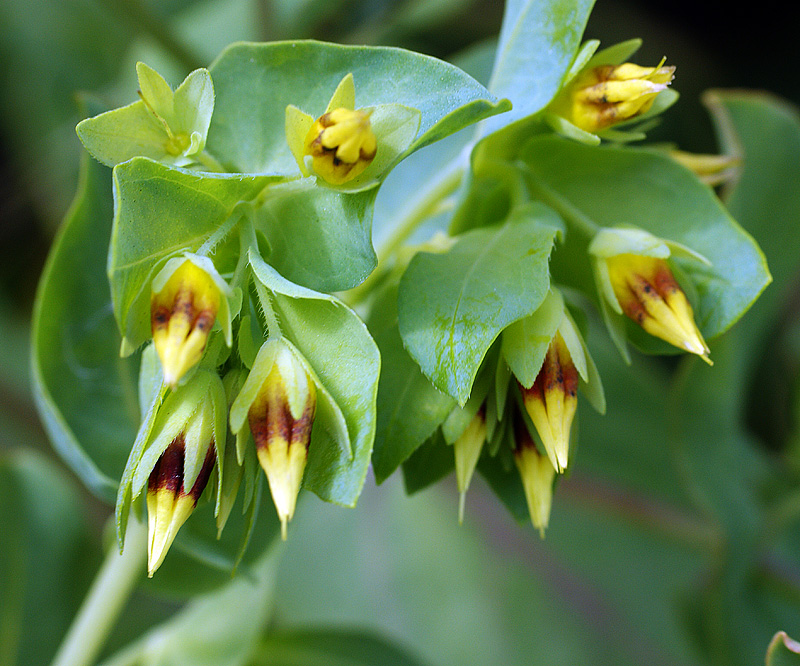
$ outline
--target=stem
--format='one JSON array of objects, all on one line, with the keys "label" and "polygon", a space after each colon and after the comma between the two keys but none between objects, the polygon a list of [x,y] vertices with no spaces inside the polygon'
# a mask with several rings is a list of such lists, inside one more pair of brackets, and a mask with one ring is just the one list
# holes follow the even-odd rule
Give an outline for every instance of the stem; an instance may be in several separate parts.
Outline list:
[{"label": "stem", "polygon": [[198,163],[206,167],[212,172],[225,173],[226,171],[225,167],[211,155],[205,151],[203,151],[194,155],[194,156]]},{"label": "stem", "polygon": [[363,283],[346,293],[345,301],[352,306],[361,302],[371,291],[375,284],[383,278],[383,269],[387,261],[404,243],[422,223],[430,217],[440,212],[445,199],[457,190],[461,183],[465,168],[458,166],[446,170],[441,178],[433,184],[422,198],[397,225],[391,235],[382,245],[377,254],[378,260],[376,268]]},{"label": "stem", "polygon": [[111,547],[76,617],[68,631],[54,659],[52,666],[89,666],[94,662],[118,616],[145,570],[146,554],[146,528],[144,524],[132,519],[128,525],[125,549],[121,555],[115,547]]},{"label": "stem", "polygon": [[571,225],[586,236],[592,238],[598,232],[600,227],[591,219],[560,194],[543,183],[528,171],[527,183],[530,193],[557,212],[567,224]]}]

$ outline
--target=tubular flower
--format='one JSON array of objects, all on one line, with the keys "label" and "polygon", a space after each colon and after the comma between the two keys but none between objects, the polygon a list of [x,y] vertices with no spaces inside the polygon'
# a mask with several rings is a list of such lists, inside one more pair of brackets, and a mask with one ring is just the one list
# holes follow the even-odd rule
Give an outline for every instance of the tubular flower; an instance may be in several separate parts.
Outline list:
[{"label": "tubular flower", "polygon": [[708,362],[709,349],[695,323],[692,308],[665,260],[655,257],[632,254],[619,254],[606,259],[608,274],[616,298],[624,314],[643,328],[646,332],[679,348],[698,355]]},{"label": "tubular flower", "polygon": [[148,574],[151,578],[163,561],[180,528],[191,514],[208,482],[216,460],[216,452],[213,439],[209,442],[203,464],[193,484],[188,488],[184,485],[185,441],[185,433],[180,433],[167,448],[161,456],[149,476],[146,499],[148,515]]},{"label": "tubular flower", "polygon": [[152,282],[151,322],[154,344],[162,365],[165,382],[174,388],[185,373],[199,362],[205,349],[211,329],[221,309],[227,314],[227,302],[223,292],[227,287],[218,276],[209,260],[197,257],[171,260]]},{"label": "tubular flower", "polygon": [[231,408],[231,424],[234,432],[240,432],[246,419],[252,433],[259,462],[267,476],[271,493],[281,524],[282,537],[286,539],[288,523],[293,516],[307,460],[316,406],[316,387],[313,380],[293,349],[283,340],[268,340],[259,351],[250,374]]},{"label": "tubular flower", "polygon": [[348,182],[363,172],[374,159],[377,152],[377,142],[370,123],[371,110],[353,110],[341,107],[325,113],[315,121],[305,138],[305,154],[311,156],[314,171],[329,183],[337,185]]},{"label": "tubular flower", "polygon": [[521,478],[532,523],[543,538],[548,525],[552,502],[553,482],[556,472],[548,457],[540,454],[527,429],[521,418],[517,417],[514,424],[515,440],[514,459]]},{"label": "tubular flower", "polygon": [[484,443],[486,439],[487,427],[484,409],[482,406],[469,423],[464,431],[453,444],[455,461],[457,484],[459,492],[459,523],[463,523],[466,493],[468,489]]},{"label": "tubular flower", "polygon": [[560,332],[556,332],[547,350],[543,364],[531,388],[527,389],[520,384],[520,388],[526,410],[541,439],[552,465],[560,474],[567,468],[568,460],[570,432],[577,406],[577,392],[579,380],[579,374]]},{"label": "tubular flower", "polygon": [[594,133],[643,114],[650,109],[657,95],[668,87],[673,78],[675,66],[642,67],[632,63],[624,63],[620,65],[605,65],[587,69],[578,74],[575,78],[554,101],[551,107],[554,112],[564,117],[580,129]]},{"label": "tubular flower", "polygon": [[[207,484],[218,455],[224,455],[226,406],[224,390],[221,380],[215,373],[200,371],[187,382],[169,394],[160,407],[153,431],[153,435],[140,461],[135,476],[146,489],[149,533],[148,538],[148,570],[150,577],[161,564],[179,529],[191,514]],[[141,491],[135,490],[134,497]]]}]

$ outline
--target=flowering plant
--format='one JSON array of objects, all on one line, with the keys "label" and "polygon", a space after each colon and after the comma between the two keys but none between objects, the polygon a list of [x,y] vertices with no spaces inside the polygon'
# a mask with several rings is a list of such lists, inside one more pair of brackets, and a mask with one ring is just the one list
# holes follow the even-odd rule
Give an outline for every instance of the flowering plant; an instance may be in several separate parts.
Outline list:
[{"label": "flowering plant", "polygon": [[[707,98],[723,138],[721,168],[728,205],[704,179],[703,159],[646,143],[648,130],[677,99],[680,66],[634,64],[639,39],[599,49],[598,41],[580,42],[592,3],[584,0],[508,1],[498,44],[482,50],[473,76],[454,64],[399,48],[340,45],[310,40],[234,43],[174,87],[148,64],[137,63],[138,101],[88,115],[76,128],[85,150],[81,187],[41,281],[37,304],[33,362],[38,405],[57,449],[91,492],[115,505],[116,546],[108,555],[120,597],[137,585],[145,560],[151,587],[169,595],[203,595],[105,663],[203,663],[278,663],[298,645],[314,645],[315,634],[294,636],[265,630],[278,557],[295,539],[295,525],[326,509],[303,499],[305,488],[326,503],[355,507],[371,471],[378,484],[400,473],[410,495],[455,473],[458,523],[470,523],[473,479],[478,472],[526,535],[532,522],[537,540],[558,529],[562,485],[568,500],[581,490],[582,465],[624,478],[632,465],[603,434],[605,418],[624,431],[634,404],[647,403],[633,439],[657,441],[668,369],[678,362],[680,382],[669,395],[686,420],[725,417],[703,413],[704,387],[724,384],[734,371],[727,334],[773,280],[760,245],[731,215],[748,168],[745,102],[725,94]],[[104,639],[99,604],[87,605],[56,656],[55,664],[93,663]],[[414,658],[376,639],[361,637],[352,644],[369,645],[372,663],[417,663]],[[704,548],[717,539],[716,525],[693,513],[689,526]],[[83,374],[70,358],[91,348],[97,355],[94,375]],[[326,637],[316,664],[330,660],[347,637]],[[214,626],[192,652],[191,626]],[[82,277],[75,276],[74,249],[81,249]],[[699,644],[714,644],[707,626]]]}]

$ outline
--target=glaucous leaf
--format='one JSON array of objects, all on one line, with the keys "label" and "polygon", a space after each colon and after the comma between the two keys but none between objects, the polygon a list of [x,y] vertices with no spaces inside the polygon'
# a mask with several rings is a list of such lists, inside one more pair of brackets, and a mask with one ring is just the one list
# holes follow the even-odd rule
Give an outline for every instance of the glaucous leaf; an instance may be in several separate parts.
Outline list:
[{"label": "glaucous leaf", "polygon": [[774,636],[768,647],[766,657],[766,666],[797,666],[800,662],[800,643],[792,639],[783,631],[779,631]]},{"label": "glaucous leaf", "polygon": [[489,88],[492,94],[510,99],[514,107],[510,112],[485,123],[486,131],[490,132],[535,113],[548,104],[561,85],[576,55],[594,0],[507,0],[497,53]]},{"label": "glaucous leaf", "polygon": [[392,287],[383,291],[372,309],[367,323],[380,351],[382,364],[377,397],[377,427],[372,461],[376,480],[380,483],[390,475],[430,437],[455,406],[453,399],[433,386],[404,348],[397,325],[397,287]]},{"label": "glaucous leaf", "polygon": [[[532,184],[546,200],[568,217],[580,216],[599,227],[638,227],[666,240],[675,241],[706,257],[712,265],[675,258],[675,262],[688,277],[697,295],[695,318],[704,336],[709,340],[724,332],[747,310],[771,279],[762,252],[752,238],[730,216],[709,187],[701,183],[693,174],[656,150],[589,146],[554,137],[538,137],[530,141],[522,155],[530,170]],[[554,278],[594,294],[589,262],[586,257],[586,231],[568,234],[566,246],[553,259]],[[630,327],[630,332],[637,344],[662,351],[664,346],[657,343]]]},{"label": "glaucous leaf", "polygon": [[492,343],[506,326],[531,313],[541,304],[549,288],[548,260],[557,231],[558,219],[548,208],[535,203],[515,210],[505,225],[466,232],[447,252],[436,254],[420,252],[412,260],[401,281],[398,303],[399,329],[406,348],[435,386],[453,397],[462,405],[466,402],[480,364]]},{"label": "glaucous leaf", "polygon": [[349,442],[341,442],[336,428],[317,427],[313,429],[304,486],[325,500],[348,506],[354,505],[364,483],[374,440],[376,419],[375,403],[380,369],[380,354],[365,325],[354,312],[333,296],[312,291],[289,282],[251,251],[250,259],[255,275],[274,295],[273,305],[283,333],[304,357],[344,417]]},{"label": "glaucous leaf", "polygon": [[265,176],[245,176],[241,174],[202,174],[169,167],[145,158],[136,158],[115,167],[114,174],[115,209],[108,263],[108,277],[111,282],[115,316],[129,347],[136,348],[150,336],[150,283],[158,268],[169,258],[186,250],[194,252],[234,214],[234,208],[240,201],[252,199],[275,179]]},{"label": "glaucous leaf", "polygon": [[107,501],[113,502],[119,477],[138,428],[140,417],[137,392],[138,359],[119,357],[119,334],[114,323],[106,271],[106,259],[112,216],[111,180],[109,171],[86,155],[83,161],[82,179],[75,200],[53,245],[41,279],[34,309],[32,341],[32,368],[34,392],[38,408],[54,447],[90,490]]},{"label": "glaucous leaf", "polygon": [[431,57],[396,48],[339,45],[310,41],[294,41],[263,44],[239,43],[227,48],[210,68],[216,93],[215,111],[209,132],[208,149],[221,161],[236,171],[250,173],[277,173],[300,176],[300,172],[288,146],[283,132],[285,109],[290,103],[315,118],[323,114],[331,96],[343,77],[352,72],[355,83],[357,108],[386,104],[401,104],[421,111],[421,123],[418,135],[406,153],[438,140],[472,123],[508,109],[508,102],[495,100],[486,89],[456,67]]}]

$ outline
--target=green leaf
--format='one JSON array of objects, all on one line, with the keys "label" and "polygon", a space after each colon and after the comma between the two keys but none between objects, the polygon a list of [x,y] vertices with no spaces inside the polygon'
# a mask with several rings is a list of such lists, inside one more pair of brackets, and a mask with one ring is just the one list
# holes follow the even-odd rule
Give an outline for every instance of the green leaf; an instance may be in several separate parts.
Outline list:
[{"label": "green leaf", "polygon": [[319,291],[339,291],[355,287],[376,267],[377,260],[371,239],[372,207],[376,193],[375,189],[360,193],[345,195],[330,188],[316,186],[313,179],[305,179],[272,187],[263,205],[257,212],[255,222],[257,229],[264,234],[271,248],[270,261],[283,276],[294,282]]},{"label": "green leaf", "polygon": [[239,201],[253,198],[275,179],[263,176],[199,174],[181,169],[171,168],[145,158],[136,158],[116,167],[114,171],[115,210],[107,272],[111,283],[115,317],[130,347],[135,348],[150,336],[150,282],[162,264],[169,258],[187,250],[194,252],[234,214],[234,208]]},{"label": "green leaf", "polygon": [[487,129],[493,131],[535,113],[547,105],[560,87],[577,53],[581,37],[595,0],[507,0],[495,64],[489,88],[493,94],[510,99],[514,105],[512,111],[488,122]]},{"label": "green leaf", "polygon": [[274,295],[273,305],[283,333],[305,358],[322,384],[343,414],[350,442],[339,442],[335,427],[314,427],[303,485],[325,500],[348,506],[354,505],[361,491],[368,467],[375,434],[376,420],[375,404],[380,370],[380,354],[366,327],[356,314],[333,296],[314,292],[289,282],[251,251],[250,262],[256,276]]},{"label": "green leaf", "polygon": [[283,133],[285,109],[290,103],[315,118],[323,114],[330,97],[344,76],[352,72],[355,83],[357,108],[388,104],[399,104],[418,109],[422,115],[419,134],[406,153],[438,140],[472,123],[507,109],[507,103],[497,101],[479,84],[456,67],[440,60],[401,49],[382,47],[347,46],[308,41],[261,44],[236,43],[224,51],[211,67],[216,94],[216,106],[209,133],[208,149],[225,164],[240,172],[301,175]]},{"label": "green leaf", "polygon": [[251,666],[317,666],[321,664],[328,666],[419,666],[423,664],[403,650],[379,636],[368,632],[343,629],[303,629],[271,632],[261,642],[252,659],[247,663]]},{"label": "green leaf", "polygon": [[549,288],[548,260],[556,232],[557,219],[550,210],[538,204],[518,208],[504,226],[476,230],[463,234],[452,248],[441,254],[419,253],[412,260],[401,281],[398,306],[400,332],[406,348],[435,386],[452,396],[462,405],[466,402],[479,366],[492,343],[507,325],[531,313],[541,304]]},{"label": "green leaf", "polygon": [[204,69],[194,70],[183,82],[174,93],[164,79],[150,67],[140,62],[137,66],[141,100],[82,121],[76,128],[79,137],[90,154],[107,166],[113,166],[138,156],[181,166],[194,162],[193,156],[203,150],[214,106],[214,90],[208,71]]},{"label": "green leaf", "polygon": [[18,450],[0,455],[0,531],[2,538],[0,549],[0,663],[9,666],[49,663],[80,604],[96,564],[84,511],[77,488],[55,464],[33,451]]},{"label": "green leaf", "polygon": [[90,490],[107,501],[113,501],[119,477],[138,428],[140,418],[137,391],[138,360],[119,358],[119,335],[114,324],[105,269],[112,213],[109,171],[87,156],[83,160],[82,177],[75,200],[54,243],[40,282],[34,310],[32,342],[32,374],[36,403],[54,447]]},{"label": "green leaf", "polygon": [[174,664],[191,664],[195,666],[237,666],[243,663],[252,653],[272,609],[275,575],[280,551],[274,547],[265,551],[253,565],[219,589],[194,599],[170,620],[152,629],[133,644],[104,662],[102,666],[170,666]]},{"label": "green leaf", "polygon": [[455,404],[452,398],[435,388],[423,374],[403,346],[397,323],[397,286],[385,290],[371,310],[367,324],[380,350],[382,367],[377,394],[377,429],[372,461],[376,480],[380,483],[387,478],[421,445],[428,439],[452,410]]},{"label": "green leaf", "polygon": [[[553,137],[538,137],[529,143],[523,156],[530,170],[534,189],[567,218],[580,218],[599,227],[638,227],[666,240],[680,243],[707,258],[711,267],[696,261],[673,258],[696,290],[695,318],[706,340],[720,335],[743,315],[771,279],[763,256],[757,244],[729,215],[709,187],[705,186],[690,172],[660,152],[646,149],[588,146]],[[589,262],[585,257],[587,238],[585,231],[568,235],[566,245],[553,258],[553,273],[555,279],[593,294],[595,290]],[[641,347],[663,351],[665,347],[630,324],[629,332]]]}]

